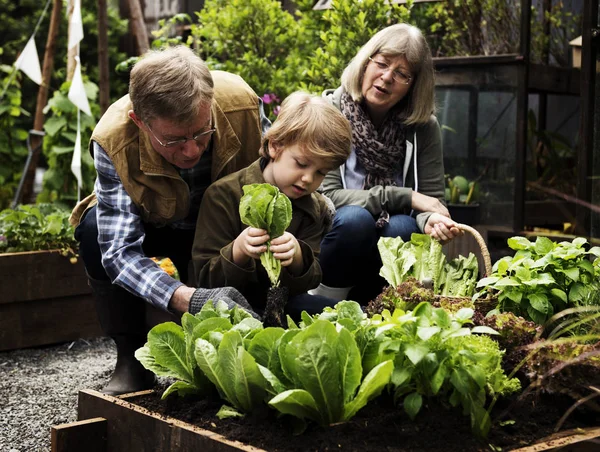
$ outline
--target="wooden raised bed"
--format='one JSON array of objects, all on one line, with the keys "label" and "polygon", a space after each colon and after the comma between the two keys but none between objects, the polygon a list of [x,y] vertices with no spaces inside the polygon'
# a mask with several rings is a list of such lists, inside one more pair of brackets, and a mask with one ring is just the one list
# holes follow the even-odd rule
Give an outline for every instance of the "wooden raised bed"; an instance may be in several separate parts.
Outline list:
[{"label": "wooden raised bed", "polygon": [[79,392],[78,409],[78,422],[54,426],[51,432],[53,452],[79,452],[83,450],[89,452],[90,437],[95,438],[93,452],[136,452],[219,451],[235,451],[259,452],[263,450],[235,441],[231,441],[218,434],[175,419],[159,415],[128,401],[138,396],[152,392],[152,390],[128,394],[117,397],[110,396],[91,390],[83,390]]},{"label": "wooden raised bed", "polygon": [[[79,394],[78,417],[79,421],[51,427],[52,452],[78,452],[82,450],[89,452],[145,452],[220,451],[248,451],[259,452],[263,450],[240,442],[227,439],[221,435],[164,415],[157,414],[135,404],[135,398],[151,393],[152,390],[128,394],[117,397],[110,396],[91,390],[82,390]],[[552,450],[575,451],[588,451],[597,450],[600,427],[595,428],[584,428],[560,432],[531,446],[515,449],[511,452],[528,452]]]},{"label": "wooden raised bed", "polygon": [[36,251],[30,252],[0,254],[0,351],[57,343],[84,337],[102,336],[102,332],[98,322],[91,292],[81,259],[75,264],[71,264],[69,260],[57,251]]}]

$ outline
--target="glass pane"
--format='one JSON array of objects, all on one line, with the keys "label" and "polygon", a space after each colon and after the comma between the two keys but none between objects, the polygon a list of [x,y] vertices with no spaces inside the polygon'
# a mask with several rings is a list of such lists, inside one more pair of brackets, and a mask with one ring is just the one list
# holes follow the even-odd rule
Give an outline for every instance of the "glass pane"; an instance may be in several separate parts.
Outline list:
[{"label": "glass pane", "polygon": [[437,68],[436,93],[439,108],[438,119],[442,128],[444,152],[445,171],[452,177],[460,175],[470,181],[477,180],[479,184],[479,224],[512,227],[514,214],[514,198],[516,142],[516,92],[517,66],[504,64],[496,64],[492,62],[482,65],[464,67]]},{"label": "glass pane", "polygon": [[576,204],[564,200],[566,196],[577,197],[577,158],[576,151],[579,138],[580,117],[581,113],[579,96],[555,95],[546,95],[546,124],[541,124],[540,117],[543,112],[540,111],[541,96],[529,95],[529,104],[527,156],[526,165],[527,188],[525,194],[525,225],[527,229],[540,228],[570,232],[576,221]]}]

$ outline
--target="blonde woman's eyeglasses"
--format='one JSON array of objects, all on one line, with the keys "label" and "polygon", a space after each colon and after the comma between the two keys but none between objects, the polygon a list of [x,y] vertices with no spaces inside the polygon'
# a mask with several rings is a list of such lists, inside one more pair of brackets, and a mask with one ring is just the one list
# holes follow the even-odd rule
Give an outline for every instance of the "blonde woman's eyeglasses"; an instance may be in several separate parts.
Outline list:
[{"label": "blonde woman's eyeglasses", "polygon": [[[392,70],[392,77],[393,81],[408,85],[412,81],[412,76],[405,73],[399,70]],[[386,72],[390,70],[390,65],[382,61],[378,61],[371,57],[369,57],[369,61],[373,63],[382,73]]]}]

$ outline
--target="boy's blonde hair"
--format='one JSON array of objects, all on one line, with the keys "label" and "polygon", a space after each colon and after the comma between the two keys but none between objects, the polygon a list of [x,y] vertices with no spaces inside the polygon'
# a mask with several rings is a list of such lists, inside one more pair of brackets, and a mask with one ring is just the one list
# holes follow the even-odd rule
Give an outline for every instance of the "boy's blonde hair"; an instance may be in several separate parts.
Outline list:
[{"label": "boy's blonde hair", "polygon": [[435,109],[435,87],[433,62],[430,49],[422,33],[418,28],[408,24],[397,24],[385,28],[376,33],[358,52],[343,72],[341,79],[342,86],[357,103],[363,100],[362,83],[365,71],[370,58],[377,54],[390,57],[404,56],[407,60],[413,79],[412,85],[405,98],[401,101],[404,106],[403,115],[406,124],[416,124],[428,122]]},{"label": "boy's blonde hair", "polygon": [[186,124],[194,121],[202,107],[212,102],[214,90],[214,86],[212,76],[205,62],[188,47],[182,45],[159,50],[155,50],[145,53],[132,69],[130,79],[129,93],[135,114],[144,122],[148,122],[154,119],[161,118]]},{"label": "boy's blonde hair", "polygon": [[329,166],[335,168],[344,163],[350,154],[352,140],[351,125],[341,112],[322,97],[299,91],[291,94],[282,103],[280,112],[276,120],[264,136],[261,151],[263,157],[269,158],[268,147],[269,143],[282,148],[287,146],[298,145],[309,155],[317,159],[321,159]]}]

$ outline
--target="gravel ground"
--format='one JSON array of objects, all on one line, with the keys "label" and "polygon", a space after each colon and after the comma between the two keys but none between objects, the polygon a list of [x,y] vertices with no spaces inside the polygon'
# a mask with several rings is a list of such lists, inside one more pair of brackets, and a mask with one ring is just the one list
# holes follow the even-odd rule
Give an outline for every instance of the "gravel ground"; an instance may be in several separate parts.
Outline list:
[{"label": "gravel ground", "polygon": [[73,342],[52,346],[18,350],[0,353],[0,452],[29,452],[50,451],[50,426],[76,421],[77,413],[77,394],[80,389],[100,389],[107,383],[116,361],[116,351],[113,341],[107,338],[97,338],[88,340],[81,339]]}]

